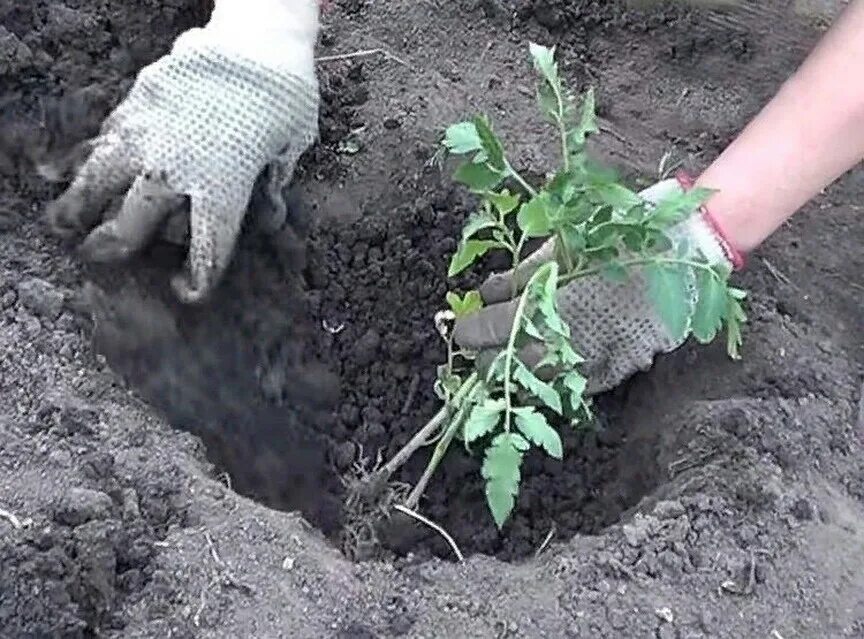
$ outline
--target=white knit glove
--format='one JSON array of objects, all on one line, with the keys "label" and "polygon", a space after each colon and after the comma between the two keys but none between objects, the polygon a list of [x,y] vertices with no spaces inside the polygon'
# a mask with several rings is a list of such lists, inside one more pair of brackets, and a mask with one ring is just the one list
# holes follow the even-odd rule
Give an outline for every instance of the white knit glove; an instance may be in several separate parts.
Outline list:
[{"label": "white knit glove", "polygon": [[[54,231],[67,238],[89,233],[80,248],[85,258],[95,261],[121,261],[142,248],[158,230],[167,215],[188,200],[190,207],[190,246],[185,271],[172,279],[173,288],[182,302],[201,302],[215,286],[230,261],[256,178],[269,165],[269,190],[274,193],[291,180],[297,160],[318,135],[319,89],[313,61],[319,27],[318,0],[216,0],[212,17],[205,27],[192,29],[178,36],[170,53],[142,70],[125,99],[105,120],[90,155],[65,193],[48,207],[47,215]],[[116,218],[105,221],[102,214],[111,200],[125,192],[125,198]]]},{"label": "white knit glove", "polygon": [[[624,282],[597,275],[575,280],[559,289],[557,295],[558,312],[570,329],[573,347],[585,360],[579,369],[588,379],[587,394],[592,395],[610,390],[637,372],[649,369],[656,355],[671,351],[681,346],[685,339],[671,336],[648,297],[645,280],[637,269]],[[513,284],[513,270],[489,277],[479,290],[486,306],[478,312],[458,320],[454,328],[454,339],[460,347],[483,354],[499,352],[507,342],[518,302],[512,298]],[[691,252],[698,252],[711,263],[730,265],[730,249],[704,214],[696,214],[681,223],[669,235],[685,241]],[[517,275],[517,283],[524,285],[538,267],[554,257],[554,240],[549,240],[543,246],[521,263]],[[654,205],[682,188],[676,178],[660,182],[639,194]],[[538,344],[527,347],[522,356],[530,365],[539,362],[543,355]]]}]

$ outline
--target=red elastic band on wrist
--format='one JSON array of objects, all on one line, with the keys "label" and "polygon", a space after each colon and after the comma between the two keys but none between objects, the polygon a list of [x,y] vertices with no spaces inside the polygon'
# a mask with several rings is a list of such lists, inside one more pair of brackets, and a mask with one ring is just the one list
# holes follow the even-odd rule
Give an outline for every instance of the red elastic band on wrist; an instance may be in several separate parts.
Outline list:
[{"label": "red elastic band on wrist", "polygon": [[[727,239],[725,234],[722,228],[704,204],[700,208],[700,213],[703,219],[713,231],[727,258],[732,265],[735,271],[739,271],[744,268],[746,260],[746,256],[741,252],[733,247]],[[678,171],[675,177],[681,187],[686,191],[694,187],[695,181],[690,175],[683,171]]]}]

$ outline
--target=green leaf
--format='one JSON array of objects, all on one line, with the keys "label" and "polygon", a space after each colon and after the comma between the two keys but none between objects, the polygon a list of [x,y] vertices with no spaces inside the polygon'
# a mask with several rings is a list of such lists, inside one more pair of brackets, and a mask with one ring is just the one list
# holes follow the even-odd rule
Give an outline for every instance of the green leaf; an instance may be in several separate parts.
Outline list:
[{"label": "green leaf", "polygon": [[574,411],[579,409],[583,402],[584,394],[587,387],[587,379],[576,371],[570,371],[563,376],[562,381],[563,384],[570,394],[570,400],[571,406]]},{"label": "green leaf", "polygon": [[486,156],[485,160],[490,168],[501,173],[502,177],[506,176],[507,165],[505,159],[505,155],[503,147],[499,139],[492,129],[489,119],[485,116],[476,116],[473,121],[476,131],[479,138],[481,147]]},{"label": "green leaf", "polygon": [[584,251],[587,245],[586,238],[582,226],[571,223],[563,223],[558,230],[558,236],[561,241],[561,245],[569,257],[570,262]]},{"label": "green leaf", "polygon": [[526,203],[522,205],[517,215],[517,220],[520,230],[529,237],[540,237],[548,235],[551,231],[552,225],[549,214],[550,207],[551,203],[549,193],[542,192]]},{"label": "green leaf", "polygon": [[597,123],[595,94],[592,87],[584,93],[582,99],[582,105],[580,117],[578,124],[568,135],[568,141],[571,149],[575,149],[584,146],[587,137],[591,134],[599,132],[599,128]]},{"label": "green leaf", "polygon": [[505,177],[500,171],[491,167],[486,163],[476,163],[468,161],[462,164],[454,173],[454,179],[458,182],[466,186],[475,193],[484,193],[495,188],[502,182]]},{"label": "green leaf", "polygon": [[695,338],[703,344],[713,341],[722,326],[723,319],[727,311],[727,296],[725,283],[712,271],[700,269],[697,273],[697,289],[698,297],[692,321],[692,331]]},{"label": "green leaf", "polygon": [[525,389],[551,409],[560,415],[563,411],[561,400],[556,390],[549,384],[541,380],[537,377],[520,361],[516,363],[513,373],[514,379]]},{"label": "green leaf", "polygon": [[692,303],[688,286],[690,279],[690,269],[683,265],[671,265],[659,263],[654,263],[646,266],[644,270],[647,281],[648,294],[655,306],[660,317],[673,339],[683,339],[688,331],[692,310]]},{"label": "green leaf", "polygon": [[451,126],[446,130],[443,144],[449,151],[455,154],[464,154],[482,150],[481,141],[474,122],[461,122]]},{"label": "green leaf", "polygon": [[487,449],[481,472],[482,476],[486,481],[486,494],[489,507],[498,528],[502,528],[504,524],[510,516],[515,505],[515,499],[518,494],[521,481],[521,466],[525,452],[531,446],[522,436],[516,433],[501,433],[493,439],[491,446]]},{"label": "green leaf", "polygon": [[540,72],[545,80],[550,84],[560,84],[558,73],[557,64],[555,61],[555,47],[550,48],[531,42],[529,45],[529,52],[534,62],[535,69]]},{"label": "green leaf", "polygon": [[661,201],[649,211],[650,220],[656,225],[663,227],[671,226],[689,217],[702,205],[714,191],[702,188],[695,188],[688,191],[673,194]]},{"label": "green leaf", "polygon": [[473,290],[468,292],[461,298],[456,292],[448,292],[446,295],[446,301],[457,318],[472,314],[479,310],[483,307],[483,301],[479,291]]},{"label": "green leaf", "polygon": [[558,432],[550,426],[545,416],[532,407],[522,407],[513,409],[516,426],[529,441],[542,448],[553,458],[559,459],[563,458],[563,446]]},{"label": "green leaf", "polygon": [[485,210],[481,210],[474,213],[469,216],[462,230],[462,239],[467,240],[483,229],[495,227],[498,225],[497,220],[493,217],[491,213]]},{"label": "green leaf", "polygon": [[488,250],[500,246],[497,242],[489,240],[469,240],[461,243],[456,253],[453,255],[448,272],[448,277],[453,277],[457,275],[485,254]]},{"label": "green leaf", "polygon": [[530,319],[525,316],[522,320],[522,330],[531,337],[540,341],[545,341],[545,339],[541,332],[534,322]]},{"label": "green leaf", "polygon": [[502,217],[514,211],[519,204],[520,198],[518,194],[514,195],[509,192],[510,191],[506,189],[498,193],[488,193],[486,196],[490,201]]},{"label": "green leaf", "polygon": [[464,441],[469,444],[490,433],[499,422],[506,407],[506,402],[502,399],[487,399],[486,401],[473,407],[464,426]]},{"label": "green leaf", "polygon": [[636,193],[620,184],[611,183],[596,186],[590,190],[590,194],[600,202],[616,209],[622,209],[626,210],[643,204],[643,199]]},{"label": "green leaf", "polygon": [[729,287],[727,290],[727,306],[725,319],[727,335],[727,351],[730,357],[735,360],[740,359],[740,347],[742,343],[741,326],[748,320],[741,303],[746,298],[746,292],[736,288]]}]

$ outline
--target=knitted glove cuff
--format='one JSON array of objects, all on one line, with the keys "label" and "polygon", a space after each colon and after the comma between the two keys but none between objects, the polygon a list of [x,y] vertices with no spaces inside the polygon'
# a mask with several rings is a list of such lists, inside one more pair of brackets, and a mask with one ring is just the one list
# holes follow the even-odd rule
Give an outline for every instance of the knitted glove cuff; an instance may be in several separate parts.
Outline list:
[{"label": "knitted glove cuff", "polygon": [[[741,271],[745,266],[746,258],[745,254],[736,249],[728,240],[726,235],[722,228],[715,218],[710,212],[707,207],[703,205],[700,209],[701,218],[711,230],[727,258],[732,265],[735,271]],[[695,181],[690,175],[680,170],[675,177],[682,189],[689,190],[694,187]]]}]

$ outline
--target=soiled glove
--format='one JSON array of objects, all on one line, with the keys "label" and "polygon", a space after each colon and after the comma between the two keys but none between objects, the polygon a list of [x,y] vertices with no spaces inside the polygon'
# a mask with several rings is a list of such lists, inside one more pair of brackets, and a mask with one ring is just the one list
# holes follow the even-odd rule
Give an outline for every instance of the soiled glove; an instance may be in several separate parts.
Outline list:
[{"label": "soiled glove", "polygon": [[[677,349],[686,340],[670,335],[648,296],[645,280],[637,269],[624,281],[616,281],[600,275],[575,280],[557,291],[558,312],[571,330],[571,340],[575,349],[586,361],[579,367],[588,380],[587,394],[592,395],[610,390],[635,373],[649,369],[656,355]],[[512,299],[514,271],[492,275],[479,289],[485,305],[479,312],[456,321],[454,339],[460,347],[481,353],[501,350],[508,340],[518,300]],[[679,241],[684,241],[691,251],[698,251],[713,264],[738,262],[739,257],[723,239],[706,212],[692,216],[673,229],[671,235]],[[516,277],[518,291],[541,264],[554,258],[554,239],[549,241],[520,264]],[[639,194],[654,205],[683,186],[676,178],[660,182]],[[542,359],[539,343],[526,348],[521,356],[530,366]]]},{"label": "soiled glove", "polygon": [[[104,122],[88,158],[65,193],[48,207],[47,215],[54,230],[65,238],[88,234],[80,249],[85,258],[95,261],[113,261],[128,258],[150,240],[168,215],[188,200],[190,208],[190,245],[186,268],[171,281],[178,298],[188,303],[203,301],[218,282],[231,258],[255,181],[265,167],[269,168],[269,191],[276,193],[292,178],[296,162],[318,135],[319,89],[313,61],[319,26],[318,0],[218,0],[208,25],[185,32],[176,40],[170,53],[142,70],[126,97]],[[116,218],[105,221],[102,213],[111,200],[125,191],[125,198]]]}]

